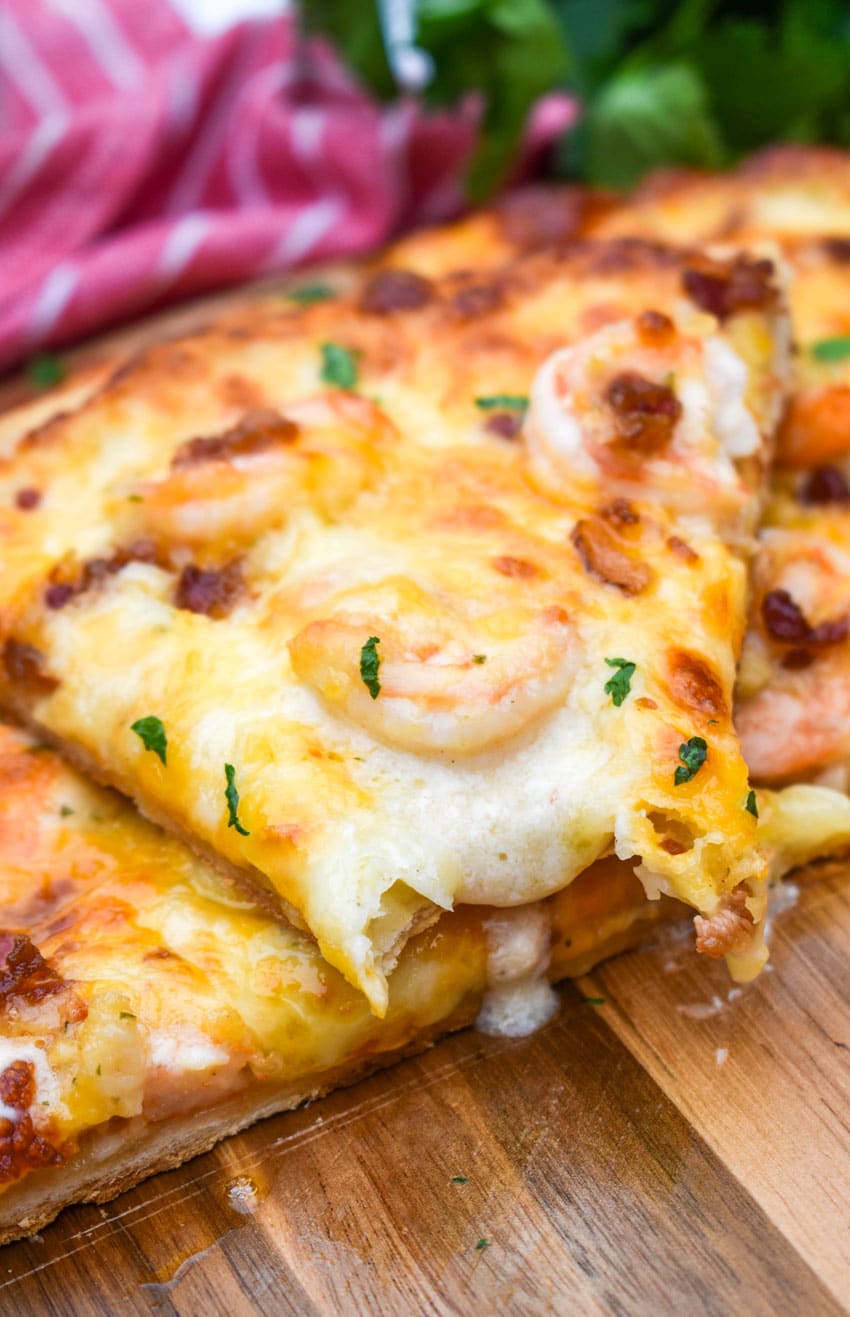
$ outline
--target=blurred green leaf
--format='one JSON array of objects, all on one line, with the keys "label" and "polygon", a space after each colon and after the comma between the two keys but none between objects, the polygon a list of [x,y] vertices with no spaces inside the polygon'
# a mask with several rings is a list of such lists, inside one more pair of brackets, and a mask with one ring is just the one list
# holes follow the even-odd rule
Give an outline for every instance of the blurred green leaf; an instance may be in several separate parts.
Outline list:
[{"label": "blurred green leaf", "polygon": [[665,67],[649,66],[623,70],[607,83],[587,110],[585,173],[590,182],[627,189],[649,169],[669,163],[709,168],[718,166],[722,159],[721,141],[709,109],[704,86],[698,74],[686,64],[672,64]]},{"label": "blurred green leaf", "polygon": [[362,81],[381,99],[390,99],[398,92],[385,48],[377,3],[373,0],[358,0],[355,6],[350,0],[300,0],[298,11],[304,32],[329,38]]}]

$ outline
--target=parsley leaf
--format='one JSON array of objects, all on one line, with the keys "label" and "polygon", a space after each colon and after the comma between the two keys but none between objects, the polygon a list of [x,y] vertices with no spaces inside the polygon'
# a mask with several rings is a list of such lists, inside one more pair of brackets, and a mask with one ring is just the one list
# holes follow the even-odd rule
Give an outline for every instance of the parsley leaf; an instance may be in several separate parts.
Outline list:
[{"label": "parsley leaf", "polygon": [[606,999],[603,997],[592,997],[582,996],[582,1003],[596,1006],[600,1006],[606,1004]]},{"label": "parsley leaf", "polygon": [[30,383],[40,389],[48,389],[59,383],[66,377],[66,367],[62,360],[53,353],[43,353],[33,357],[27,364],[27,376]]},{"label": "parsley leaf", "polygon": [[72,816],[74,812],[73,808],[66,804],[62,804],[60,807],[60,816],[64,818]]},{"label": "parsley leaf", "polygon": [[149,715],[134,722],[131,726],[131,730],[139,736],[146,750],[154,752],[160,759],[163,765],[166,765],[167,739],[163,723],[157,716]]},{"label": "parsley leaf", "polygon": [[703,765],[707,757],[707,744],[703,738],[696,736],[690,738],[687,742],[680,745],[678,754],[683,763],[676,770],[674,776],[674,783],[678,786],[691,780]]},{"label": "parsley leaf", "polygon": [[755,791],[751,789],[748,794],[746,799],[745,808],[754,818],[759,819],[759,814],[757,800]]},{"label": "parsley leaf", "polygon": [[332,342],[326,342],[321,345],[322,361],[320,376],[323,382],[345,390],[355,389],[358,379],[358,368],[355,356],[348,348]]},{"label": "parsley leaf", "polygon": [[630,692],[631,679],[636,669],[636,663],[620,658],[605,658],[605,663],[609,666],[619,670],[604,684],[604,691],[611,696],[612,702],[616,707],[620,707]]},{"label": "parsley leaf", "polygon": [[816,360],[823,362],[834,362],[843,360],[850,357],[850,336],[845,335],[826,338],[817,341],[810,345],[809,351]]},{"label": "parsley leaf", "polygon": [[451,1183],[458,1184],[464,1184],[468,1183],[468,1178],[464,1175],[455,1175],[451,1177]]},{"label": "parsley leaf", "polygon": [[379,638],[371,635],[361,649],[360,660],[360,675],[373,700],[377,698],[381,688],[379,678],[380,658],[377,652],[377,645],[381,643]]},{"label": "parsley leaf", "polygon": [[134,1020],[137,1018],[135,1014],[129,1011],[122,1010],[119,1014],[119,1019],[127,1019]]},{"label": "parsley leaf", "polygon": [[300,305],[309,305],[323,301],[334,299],[336,295],[335,290],[329,284],[321,282],[313,282],[287,291],[285,295],[288,300]]},{"label": "parsley leaf", "polygon": [[228,808],[228,828],[233,827],[241,835],[246,836],[250,835],[249,831],[243,827],[238,818],[238,809],[240,798],[239,793],[235,785],[235,770],[232,764],[225,764],[225,771],[226,783],[225,796]]},{"label": "parsley leaf", "polygon": [[491,1242],[488,1238],[482,1237],[477,1242],[475,1246],[476,1251],[481,1251],[489,1247]]},{"label": "parsley leaf", "polygon": [[479,409],[484,410],[505,409],[525,412],[530,402],[526,395],[495,394],[475,398],[475,404]]},{"label": "parsley leaf", "polygon": [[484,654],[474,654],[473,657],[473,663],[477,665],[483,665],[486,661],[488,657]]}]

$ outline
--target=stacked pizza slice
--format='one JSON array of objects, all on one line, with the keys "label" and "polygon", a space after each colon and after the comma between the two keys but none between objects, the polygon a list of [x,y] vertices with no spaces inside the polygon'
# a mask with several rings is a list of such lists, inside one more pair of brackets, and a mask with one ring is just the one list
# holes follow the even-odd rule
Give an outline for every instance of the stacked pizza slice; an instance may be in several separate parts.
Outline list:
[{"label": "stacked pizza slice", "polygon": [[[27,1233],[79,1198],[104,1198],[258,1118],[326,1090],[479,1017],[488,1028],[520,1033],[552,1013],[551,982],[637,942],[649,927],[690,907],[699,951],[726,957],[736,978],[753,977],[768,955],[762,938],[769,884],[787,869],[850,844],[850,803],[840,791],[847,718],[821,753],[771,708],[788,699],[809,718],[828,678],[842,689],[841,518],[845,473],[820,453],[813,473],[769,479],[779,431],[780,459],[809,461],[807,418],[838,407],[841,325],[819,329],[811,381],[791,354],[788,258],[763,245],[767,230],[732,232],[743,182],[716,179],[715,229],[689,233],[680,195],[671,234],[643,197],[630,204],[558,191],[404,243],[373,265],[290,298],[250,296],[209,327],[159,342],[4,422],[0,431],[0,706],[22,730],[1,730],[0,859],[4,967],[0,976],[0,1238]],[[810,268],[795,248],[789,289],[795,317]],[[739,729],[755,763],[765,734],[764,768],[751,780]],[[733,721],[734,685],[743,650],[740,721]],[[750,586],[756,531],[768,524]]]}]

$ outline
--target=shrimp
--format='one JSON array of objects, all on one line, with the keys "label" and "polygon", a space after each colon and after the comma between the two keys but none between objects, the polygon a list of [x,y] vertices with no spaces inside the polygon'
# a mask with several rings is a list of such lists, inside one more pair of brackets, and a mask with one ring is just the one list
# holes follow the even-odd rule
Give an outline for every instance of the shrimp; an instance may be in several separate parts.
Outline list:
[{"label": "shrimp", "polygon": [[160,543],[181,544],[196,548],[214,544],[232,551],[254,540],[259,531],[284,522],[293,505],[308,505],[331,519],[336,518],[365,487],[379,467],[381,454],[395,433],[393,425],[372,401],[342,392],[331,392],[293,403],[284,416],[273,412],[248,413],[239,425],[219,436],[189,440],[176,451],[169,474],[160,481],[142,483],[130,494],[135,512],[134,532]]},{"label": "shrimp", "polygon": [[646,311],[633,322],[623,322],[601,330],[579,345],[555,351],[540,369],[533,385],[527,430],[532,469],[543,488],[568,493],[578,485],[605,485],[606,493],[656,499],[676,510],[699,513],[719,504],[732,519],[750,498],[745,473],[747,461],[761,454],[764,441],[746,400],[747,370],[742,358],[712,330],[715,321],[693,313],[678,324],[659,312]]},{"label": "shrimp", "polygon": [[850,628],[850,556],[834,543],[819,543],[805,532],[767,531],[755,573],[756,592],[761,601],[758,628],[748,638],[744,656],[762,655],[767,678],[738,701],[735,721],[754,780],[777,782],[808,775],[850,757],[850,656],[847,639]]},{"label": "shrimp", "polygon": [[850,385],[841,384],[813,390],[799,391],[792,397],[778,436],[778,458],[789,467],[802,468],[832,464],[835,460],[850,453]]},{"label": "shrimp", "polygon": [[[384,743],[410,751],[466,755],[486,751],[531,725],[540,715],[566,698],[577,668],[579,648],[573,623],[562,607],[513,603],[473,617],[463,610],[462,601],[446,601],[403,578],[387,578],[381,583],[344,594],[328,617],[313,620],[288,643],[294,671],[328,702]],[[371,642],[372,666],[368,671],[361,664]]]}]

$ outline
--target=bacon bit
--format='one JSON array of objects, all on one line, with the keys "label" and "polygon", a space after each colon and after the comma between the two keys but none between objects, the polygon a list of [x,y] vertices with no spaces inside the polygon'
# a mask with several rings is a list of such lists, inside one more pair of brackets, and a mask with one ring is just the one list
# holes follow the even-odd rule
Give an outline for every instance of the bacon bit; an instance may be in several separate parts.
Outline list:
[{"label": "bacon bit", "polygon": [[775,273],[773,263],[765,259],[755,260],[740,252],[731,261],[723,262],[702,256],[698,263],[683,272],[684,291],[698,307],[722,321],[739,310],[764,308],[776,301],[777,291],[772,279]]},{"label": "bacon bit", "polygon": [[671,536],[666,541],[668,549],[673,553],[684,561],[690,564],[698,563],[700,560],[700,556],[687,542],[676,536]]},{"label": "bacon bit", "polygon": [[749,946],[754,930],[754,920],[745,903],[748,896],[747,888],[741,883],[734,891],[723,897],[720,907],[713,915],[707,917],[700,915],[695,916],[694,923],[696,934],[696,951],[712,958],[721,958],[732,952],[742,952]]},{"label": "bacon bit", "polygon": [[496,411],[489,414],[484,425],[485,431],[495,434],[502,438],[509,439],[515,439],[521,434],[523,426],[523,416],[515,411]]},{"label": "bacon bit", "polygon": [[3,1119],[0,1123],[0,1183],[8,1183],[19,1178],[28,1171],[40,1167],[60,1164],[65,1160],[59,1150],[36,1134],[28,1109],[34,1101],[36,1089],[33,1064],[29,1062],[18,1060],[13,1062],[0,1073],[0,1100],[18,1113],[17,1120]]},{"label": "bacon bit", "polygon": [[131,562],[137,561],[149,563],[156,562],[158,557],[156,545],[152,541],[140,539],[127,546],[116,549],[109,558],[93,558],[82,564],[75,576],[68,580],[55,579],[67,569],[61,564],[51,572],[51,583],[45,591],[45,604],[52,610],[61,610],[73,599],[109,577],[116,574]]},{"label": "bacon bit", "polygon": [[541,574],[541,569],[536,565],[524,559],[508,556],[500,556],[492,559],[492,565],[496,571],[507,577],[517,579],[528,579]]},{"label": "bacon bit", "polygon": [[850,239],[838,237],[829,237],[822,240],[822,247],[830,258],[837,263],[842,264],[850,263]]},{"label": "bacon bit", "polygon": [[638,525],[640,521],[640,514],[628,500],[622,497],[618,497],[600,510],[600,516],[618,528]]},{"label": "bacon bit", "polygon": [[674,700],[680,705],[715,717],[727,715],[727,708],[720,681],[703,659],[687,652],[675,650],[669,654],[670,690]]},{"label": "bacon bit", "polygon": [[673,321],[665,314],[655,310],[648,310],[643,312],[637,317],[636,325],[641,342],[649,346],[659,346],[668,342],[674,330]]},{"label": "bacon bit", "polygon": [[536,186],[509,193],[496,204],[503,235],[513,246],[537,250],[542,247],[561,245],[577,233],[586,207],[587,194],[582,188]]},{"label": "bacon bit", "polygon": [[243,594],[245,585],[240,562],[236,560],[219,569],[203,569],[191,564],[183,569],[175,591],[175,604],[177,608],[219,619],[227,616]]},{"label": "bacon bit", "polygon": [[647,564],[637,561],[626,553],[608,526],[599,518],[581,519],[574,527],[570,538],[582,561],[585,570],[604,582],[616,587],[628,596],[634,596],[642,592],[650,583],[653,578],[653,571]]},{"label": "bacon bit", "polygon": [[419,309],[429,302],[433,295],[433,286],[430,280],[412,271],[400,269],[388,269],[377,274],[368,282],[359,302],[360,309],[368,314],[385,315],[399,311]]},{"label": "bacon bit", "polygon": [[236,457],[252,455],[272,448],[293,443],[298,436],[299,428],[296,423],[273,410],[261,409],[248,412],[237,425],[219,435],[190,439],[180,445],[172,458],[171,467],[176,470],[211,461],[229,461]]},{"label": "bacon bit", "polygon": [[842,471],[833,466],[822,465],[808,473],[799,490],[799,498],[802,503],[815,505],[846,502],[850,497],[850,488]]},{"label": "bacon bit", "polygon": [[34,696],[48,695],[59,687],[59,681],[48,674],[44,666],[44,655],[34,646],[10,637],[3,643],[2,660],[8,678]]},{"label": "bacon bit", "polygon": [[471,285],[457,292],[450,301],[450,310],[455,316],[462,319],[474,319],[488,314],[496,310],[501,306],[503,299],[502,292],[498,285],[480,283]]},{"label": "bacon bit", "polygon": [[682,405],[671,388],[654,382],[632,371],[626,371],[616,376],[605,389],[605,400],[614,413],[617,433],[622,440],[642,453],[651,454],[658,452],[669,445],[674,429],[682,414]]},{"label": "bacon bit", "polygon": [[688,849],[684,844],[672,837],[666,837],[660,842],[661,849],[672,855],[677,855],[685,853]]},{"label": "bacon bit", "polygon": [[850,629],[850,618],[846,615],[825,621],[812,628],[800,607],[787,590],[769,591],[762,600],[762,616],[768,632],[775,641],[798,646],[826,646],[839,643],[846,638]]},{"label": "bacon bit", "polygon": [[815,656],[811,651],[804,648],[796,648],[787,652],[783,657],[781,661],[781,666],[788,670],[802,670],[810,666],[815,660]]},{"label": "bacon bit", "polygon": [[46,961],[27,935],[0,931],[0,1010],[5,1009],[12,998],[34,1004],[66,988],[66,983]]},{"label": "bacon bit", "polygon": [[45,593],[45,602],[48,608],[52,610],[58,610],[63,608],[74,596],[76,592],[75,587],[68,583],[58,583],[49,586]]},{"label": "bacon bit", "polygon": [[42,496],[41,491],[32,487],[26,487],[18,490],[15,495],[15,504],[20,510],[29,511],[38,507],[41,502]]}]

